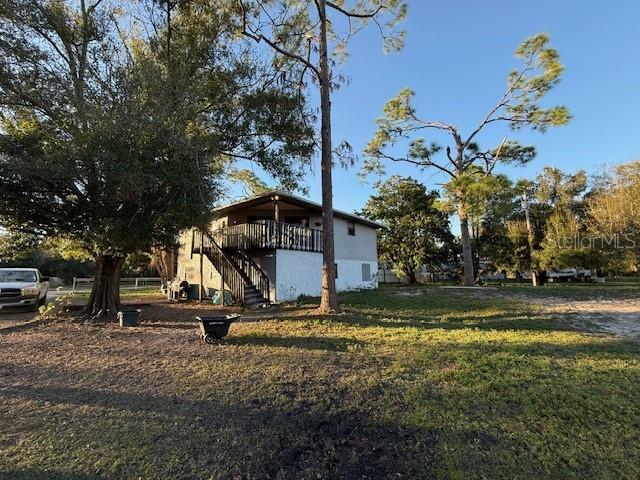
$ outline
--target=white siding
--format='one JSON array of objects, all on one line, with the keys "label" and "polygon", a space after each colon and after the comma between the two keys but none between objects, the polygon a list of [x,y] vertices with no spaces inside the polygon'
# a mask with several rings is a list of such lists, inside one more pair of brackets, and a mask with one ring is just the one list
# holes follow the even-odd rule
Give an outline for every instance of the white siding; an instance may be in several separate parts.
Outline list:
[{"label": "white siding", "polygon": [[[318,253],[284,250],[276,250],[276,301],[280,302],[295,300],[301,295],[316,296],[321,296],[322,254]],[[359,289],[376,288],[378,284],[376,274],[378,267],[377,261],[342,259],[337,259],[338,277],[336,281],[336,287],[338,291],[345,291]],[[370,275],[368,279],[363,279],[362,263],[370,264]]]},{"label": "white siding", "polygon": [[348,235],[347,220],[340,218],[335,218],[334,223],[334,242],[336,259],[355,260],[364,260],[373,262],[377,262],[377,235],[375,229],[359,223],[355,223],[355,235]]},{"label": "white siding", "polygon": [[321,295],[322,254],[309,252],[285,250],[276,250],[276,301],[280,302],[293,300],[297,299],[300,295],[317,296]]}]

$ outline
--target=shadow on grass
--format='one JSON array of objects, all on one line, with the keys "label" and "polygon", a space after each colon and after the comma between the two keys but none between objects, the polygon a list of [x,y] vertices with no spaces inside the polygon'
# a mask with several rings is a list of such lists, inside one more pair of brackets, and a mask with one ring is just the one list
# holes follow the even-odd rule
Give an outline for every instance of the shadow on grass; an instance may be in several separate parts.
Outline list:
[{"label": "shadow on grass", "polygon": [[337,318],[333,321],[363,327],[400,328],[435,329],[457,330],[473,328],[483,330],[506,330],[539,331],[567,331],[572,330],[570,324],[551,319],[544,315],[522,317],[506,318],[504,313],[476,316],[471,315],[457,318],[453,320],[435,315],[416,316],[402,317],[393,316],[393,319],[385,315],[369,315],[365,317],[354,315]]},{"label": "shadow on grass", "polygon": [[74,473],[70,472],[67,473],[54,470],[27,469],[21,470],[6,470],[0,469],[0,480],[8,479],[15,480],[106,480],[107,477],[95,474]]},{"label": "shadow on grass", "polygon": [[436,313],[431,313],[427,310],[399,313],[395,311],[365,312],[349,309],[344,315],[336,316],[315,314],[311,312],[308,316],[298,315],[296,310],[283,311],[273,315],[270,320],[282,321],[327,322],[349,326],[367,328],[401,329],[406,328],[415,328],[421,330],[441,329],[450,330],[472,329],[487,330],[510,330],[543,332],[566,331],[575,331],[570,322],[551,317],[547,314],[515,312],[511,315],[507,312],[501,312],[489,314],[475,314],[471,311],[466,311],[467,315],[440,315]]},{"label": "shadow on grass", "polygon": [[273,347],[284,348],[293,348],[313,350],[321,350],[333,352],[339,352],[346,351],[354,347],[361,347],[366,346],[366,342],[350,338],[346,338],[325,336],[321,337],[309,336],[281,336],[259,335],[252,334],[227,337],[224,341],[225,344],[246,346],[244,345]]},{"label": "shadow on grass", "polygon": [[[136,478],[143,472],[144,478],[207,478],[222,470],[231,478],[340,478],[430,478],[435,437],[429,430],[403,427],[394,423],[383,423],[361,412],[357,405],[320,410],[292,401],[288,407],[272,405],[262,397],[249,398],[238,396],[201,399],[184,396],[162,396],[86,388],[21,385],[0,389],[0,398],[23,399],[43,406],[37,412],[40,430],[31,432],[39,442],[48,435],[46,423],[55,421],[61,409],[77,412],[73,422],[68,422],[49,440],[75,458],[88,443],[104,449],[99,455],[112,455],[120,461],[110,473],[110,478]],[[58,478],[38,475],[40,470],[27,470],[21,478]],[[98,477],[70,475],[66,478],[61,474],[60,478],[87,480]],[[21,449],[39,449],[29,440],[22,442]],[[36,457],[43,461],[50,452],[46,451]],[[27,415],[36,415],[36,410],[31,410]],[[90,471],[91,465],[82,465]]]}]

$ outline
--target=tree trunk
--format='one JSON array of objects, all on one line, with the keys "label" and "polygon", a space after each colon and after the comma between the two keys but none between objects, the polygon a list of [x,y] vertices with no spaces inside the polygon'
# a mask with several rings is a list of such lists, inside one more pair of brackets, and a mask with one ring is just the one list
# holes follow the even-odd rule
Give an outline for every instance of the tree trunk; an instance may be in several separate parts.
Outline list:
[{"label": "tree trunk", "polygon": [[409,270],[405,272],[405,274],[407,278],[407,284],[410,285],[415,285],[417,284],[417,280],[415,270]]},{"label": "tree trunk", "polygon": [[321,167],[323,230],[323,255],[322,288],[320,311],[324,313],[339,313],[340,309],[338,303],[335,276],[334,227],[332,196],[332,150],[331,127],[331,105],[330,92],[331,88],[329,64],[328,60],[326,4],[325,0],[317,0],[320,22],[320,73],[321,115]]},{"label": "tree trunk", "polygon": [[160,274],[162,287],[168,289],[169,283],[173,280],[174,264],[174,250],[167,250],[159,248],[154,248],[152,252],[159,274]]},{"label": "tree trunk", "polygon": [[463,258],[464,286],[475,286],[475,278],[473,260],[473,255],[470,235],[469,232],[468,218],[463,206],[458,203],[457,211],[460,221],[461,234],[463,250]]},{"label": "tree trunk", "polygon": [[120,279],[121,271],[125,258],[108,255],[96,255],[96,271],[94,284],[88,301],[83,313],[91,315],[94,320],[108,315],[114,315],[123,308],[120,299]]},{"label": "tree trunk", "polygon": [[534,267],[534,245],[533,247],[534,239],[532,225],[530,216],[528,195],[525,193],[522,201],[524,209],[527,232],[527,239],[529,248],[532,279],[532,286],[535,287],[539,286],[540,282],[539,283],[538,273]]}]

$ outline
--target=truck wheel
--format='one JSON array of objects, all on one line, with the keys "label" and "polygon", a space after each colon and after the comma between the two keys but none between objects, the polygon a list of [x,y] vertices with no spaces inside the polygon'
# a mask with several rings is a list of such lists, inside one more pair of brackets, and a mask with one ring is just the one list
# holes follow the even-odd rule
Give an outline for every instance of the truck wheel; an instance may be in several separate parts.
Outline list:
[{"label": "truck wheel", "polygon": [[42,299],[40,299],[38,303],[41,307],[42,306],[46,305],[47,301],[47,299],[46,294],[44,295]]},{"label": "truck wheel", "polygon": [[40,304],[39,300],[33,304],[28,307],[28,310],[31,312],[37,312]]}]

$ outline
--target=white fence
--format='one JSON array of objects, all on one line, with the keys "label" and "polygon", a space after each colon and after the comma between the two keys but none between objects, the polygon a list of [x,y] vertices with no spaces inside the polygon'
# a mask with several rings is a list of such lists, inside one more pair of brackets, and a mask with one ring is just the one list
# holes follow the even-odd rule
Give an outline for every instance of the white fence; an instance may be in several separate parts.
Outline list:
[{"label": "white fence", "polygon": [[[160,277],[122,277],[120,280],[120,289],[137,289],[150,286],[155,286],[160,287],[162,282]],[[94,282],[94,277],[74,277],[73,279],[72,292],[81,291],[86,291],[91,289]]]}]

